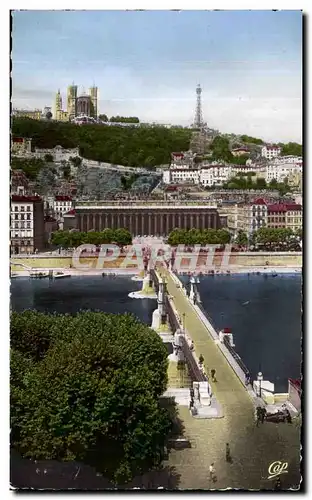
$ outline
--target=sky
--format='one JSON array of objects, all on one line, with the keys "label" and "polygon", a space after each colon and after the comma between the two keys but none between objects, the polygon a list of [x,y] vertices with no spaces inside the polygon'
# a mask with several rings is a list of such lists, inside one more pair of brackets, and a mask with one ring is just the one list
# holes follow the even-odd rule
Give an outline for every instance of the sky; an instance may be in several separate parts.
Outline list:
[{"label": "sky", "polygon": [[196,85],[201,84],[203,116],[208,125],[225,133],[246,134],[262,138],[267,141],[302,142],[302,13],[297,11],[59,11],[17,11],[13,13],[12,38],[12,107],[33,109],[54,106],[56,91],[60,89],[63,99],[63,108],[66,109],[66,89],[73,81],[83,92],[95,83],[99,89],[99,111],[108,115],[137,116],[142,121],[189,125],[194,121],[196,101]]}]

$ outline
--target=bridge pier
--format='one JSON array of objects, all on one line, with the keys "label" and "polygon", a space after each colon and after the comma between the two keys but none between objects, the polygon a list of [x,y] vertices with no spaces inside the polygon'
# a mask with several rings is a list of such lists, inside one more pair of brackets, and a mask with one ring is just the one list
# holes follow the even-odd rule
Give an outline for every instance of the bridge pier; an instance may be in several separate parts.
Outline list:
[{"label": "bridge pier", "polygon": [[160,276],[158,279],[158,298],[157,296],[158,308],[153,312],[152,321],[152,328],[158,332],[163,332],[161,333],[168,332],[168,334],[171,330],[167,320],[167,315],[165,302],[166,296],[166,289],[164,280]]}]

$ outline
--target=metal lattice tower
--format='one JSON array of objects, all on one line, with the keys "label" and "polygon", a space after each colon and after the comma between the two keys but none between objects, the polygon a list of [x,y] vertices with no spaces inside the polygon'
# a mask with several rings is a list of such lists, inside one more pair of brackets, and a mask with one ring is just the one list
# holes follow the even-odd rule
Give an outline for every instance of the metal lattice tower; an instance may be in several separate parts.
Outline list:
[{"label": "metal lattice tower", "polygon": [[202,90],[200,84],[198,84],[196,90],[196,110],[195,114],[194,127],[197,128],[201,128],[203,125],[202,106],[201,101],[201,96]]}]

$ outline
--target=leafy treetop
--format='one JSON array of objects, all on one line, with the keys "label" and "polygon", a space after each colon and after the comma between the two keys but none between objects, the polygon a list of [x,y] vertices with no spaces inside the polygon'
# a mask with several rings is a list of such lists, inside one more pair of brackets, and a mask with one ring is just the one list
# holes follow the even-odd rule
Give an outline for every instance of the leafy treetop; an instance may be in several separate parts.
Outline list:
[{"label": "leafy treetop", "polygon": [[165,391],[167,383],[167,350],[158,335],[131,315],[117,315],[94,312],[81,312],[73,316],[44,314],[34,311],[13,312],[11,318],[11,443],[23,456],[35,459],[55,459],[63,461],[79,460],[92,465],[119,484],[129,481],[132,477],[160,464],[167,436],[171,426],[168,412],[159,406],[159,396]]}]

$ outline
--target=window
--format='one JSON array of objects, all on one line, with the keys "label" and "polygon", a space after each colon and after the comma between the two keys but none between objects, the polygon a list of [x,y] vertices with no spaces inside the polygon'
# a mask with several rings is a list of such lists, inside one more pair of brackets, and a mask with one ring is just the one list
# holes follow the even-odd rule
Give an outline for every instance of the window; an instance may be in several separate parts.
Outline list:
[{"label": "window", "polygon": [[25,211],[25,207],[23,206],[21,206],[21,211],[24,212]]},{"label": "window", "polygon": [[18,229],[18,222],[16,222],[15,225],[15,229]]},{"label": "window", "polygon": [[25,223],[23,222],[21,222],[21,228],[24,229],[25,227]]},{"label": "window", "polygon": [[30,240],[27,240],[27,246],[30,246],[31,244]]},{"label": "window", "polygon": [[21,240],[21,246],[24,246],[24,240]]},{"label": "window", "polygon": [[15,214],[15,220],[18,220],[18,214]]},{"label": "window", "polygon": [[21,220],[24,220],[25,219],[25,215],[23,214],[21,214]]},{"label": "window", "polygon": [[31,207],[29,206],[27,206],[27,212],[30,212],[31,211]]},{"label": "window", "polygon": [[27,222],[27,228],[30,228],[30,222]]},{"label": "window", "polygon": [[18,212],[18,206],[15,206],[15,212]]},{"label": "window", "polygon": [[30,220],[31,219],[31,215],[29,212],[27,215],[27,220]]}]

